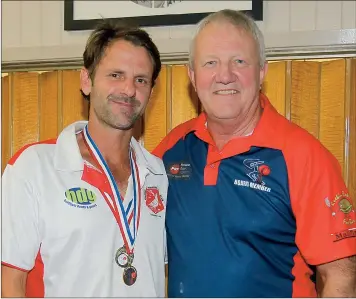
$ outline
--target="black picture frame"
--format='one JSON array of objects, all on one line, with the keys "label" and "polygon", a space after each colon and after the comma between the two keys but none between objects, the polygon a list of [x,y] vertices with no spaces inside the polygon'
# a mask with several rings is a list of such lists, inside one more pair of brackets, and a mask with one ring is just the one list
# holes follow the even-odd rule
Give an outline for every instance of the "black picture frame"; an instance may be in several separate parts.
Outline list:
[{"label": "black picture frame", "polygon": [[[180,25],[195,24],[210,13],[193,13],[191,14],[182,14],[176,15],[172,14],[166,15],[142,16],[133,17],[115,18],[111,18],[115,20],[119,19],[128,21],[142,27],[169,26]],[[74,0],[64,0],[64,30],[69,31],[92,30],[95,26],[101,19],[74,20]],[[252,10],[243,11],[251,16],[257,21],[263,21],[263,0],[252,0]]]}]

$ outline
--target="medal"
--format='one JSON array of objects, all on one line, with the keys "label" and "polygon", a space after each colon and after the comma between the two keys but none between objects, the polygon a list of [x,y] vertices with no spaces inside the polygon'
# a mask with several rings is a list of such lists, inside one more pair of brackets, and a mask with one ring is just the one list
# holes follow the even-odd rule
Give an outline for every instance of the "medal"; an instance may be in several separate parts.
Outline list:
[{"label": "medal", "polygon": [[96,161],[100,169],[105,175],[109,182],[111,191],[110,194],[101,190],[100,191],[113,214],[118,224],[124,243],[124,245],[118,249],[115,255],[115,261],[119,267],[124,268],[123,275],[123,279],[126,285],[130,286],[135,283],[137,276],[137,270],[132,265],[134,257],[133,251],[139,225],[140,217],[141,195],[141,188],[138,168],[134,154],[131,148],[129,153],[131,172],[133,183],[133,197],[126,210],[123,204],[118,187],[108,165],[107,164],[94,141],[89,134],[87,125],[83,130],[84,141],[92,158]]},{"label": "medal", "polygon": [[137,270],[132,266],[128,266],[130,267],[125,268],[123,274],[123,279],[125,284],[129,286],[133,285],[135,282],[137,278]]},{"label": "medal", "polygon": [[131,266],[132,263],[134,258],[134,254],[128,254],[126,251],[125,247],[124,246],[120,248],[119,248],[116,253],[115,258],[116,263],[121,267],[124,268]]}]

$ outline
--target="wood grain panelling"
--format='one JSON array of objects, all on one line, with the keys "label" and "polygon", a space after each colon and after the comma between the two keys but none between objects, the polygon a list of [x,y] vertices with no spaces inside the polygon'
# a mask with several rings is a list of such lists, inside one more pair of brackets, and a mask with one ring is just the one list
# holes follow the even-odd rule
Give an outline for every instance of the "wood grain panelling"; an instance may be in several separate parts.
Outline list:
[{"label": "wood grain panelling", "polygon": [[8,161],[12,154],[11,149],[11,137],[12,127],[11,123],[12,119],[11,95],[11,91],[12,75],[7,75],[2,78],[2,100],[1,115],[2,119],[1,132],[2,157],[1,164],[2,162],[1,169],[2,173]]},{"label": "wood grain panelling", "polygon": [[58,72],[46,72],[41,74],[39,78],[40,82],[40,99],[39,97],[40,105],[40,116],[39,114],[40,121],[39,140],[45,140],[55,138],[58,136]]},{"label": "wood grain panelling", "polygon": [[268,64],[268,69],[266,77],[262,86],[262,91],[270,100],[273,105],[277,110],[277,111],[283,115],[285,115],[286,101],[286,68],[287,62],[283,61],[281,62],[273,62]]},{"label": "wood grain panelling", "polygon": [[12,125],[13,127],[12,144],[13,150],[13,154],[23,146],[29,143],[37,142],[39,139],[38,132],[39,134],[39,100],[38,102],[39,94],[39,74],[34,72],[20,72],[14,74],[13,83],[13,95],[12,99],[13,111]]},{"label": "wood grain panelling", "polygon": [[65,70],[62,74],[62,128],[64,128],[70,124],[76,121],[81,120],[88,120],[88,101],[84,100],[80,92],[80,70]]},{"label": "wood grain panelling", "polygon": [[[342,59],[311,61],[291,61],[269,62],[269,69],[261,90],[270,98],[272,103],[280,113],[307,130],[321,141],[339,161],[352,198],[356,200],[356,59]],[[5,74],[2,79],[2,170],[11,156],[20,148],[29,143],[56,137],[63,128],[75,121],[88,119],[88,103],[81,97],[79,70],[60,70],[41,73],[22,72]],[[198,98],[190,83],[186,65],[165,65],[163,67],[144,115],[135,126],[135,137],[141,140],[147,150],[152,151],[171,129],[197,115],[201,109]]]},{"label": "wood grain panelling", "polygon": [[143,141],[142,136],[143,138],[143,117],[141,116],[140,118],[136,120],[133,131],[133,135],[136,139],[137,140],[141,142]]},{"label": "wood grain panelling", "polygon": [[348,136],[347,141],[345,144],[345,163],[347,163],[347,169],[346,182],[348,186],[351,197],[353,200],[356,207],[356,59],[348,59],[347,64],[347,79],[346,77],[347,83],[346,85],[347,89],[347,95],[346,99],[347,103],[345,111],[347,127],[346,130]]},{"label": "wood grain panelling", "polygon": [[320,100],[319,98],[320,106],[319,131],[319,139],[334,155],[338,160],[343,169],[344,163],[344,154],[345,132],[345,72],[345,60],[338,60],[322,62],[321,63]]},{"label": "wood grain panelling", "polygon": [[319,130],[319,101],[320,79],[320,62],[302,61],[292,61],[291,79],[292,81],[291,102],[290,106],[291,112],[291,121],[297,124],[308,131],[316,137],[318,138]]},{"label": "wood grain panelling", "polygon": [[171,111],[172,115],[171,117],[172,123],[172,129],[178,125],[192,118],[196,117],[199,111],[199,103],[198,98],[190,82],[187,72],[187,67],[184,65],[177,65],[172,68],[172,91],[171,89],[172,97]]},{"label": "wood grain panelling", "polygon": [[168,128],[167,127],[167,67],[163,66],[158,79],[154,87],[152,95],[150,100],[147,106],[146,111],[144,115],[144,135],[143,139],[145,148],[149,151],[152,151],[165,136],[166,136]]}]

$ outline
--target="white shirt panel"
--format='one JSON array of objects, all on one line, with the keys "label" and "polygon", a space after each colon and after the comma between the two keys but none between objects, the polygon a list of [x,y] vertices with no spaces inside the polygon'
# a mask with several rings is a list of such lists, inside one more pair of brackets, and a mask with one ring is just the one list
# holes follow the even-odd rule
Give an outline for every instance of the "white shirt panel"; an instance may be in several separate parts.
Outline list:
[{"label": "white shirt panel", "polygon": [[[135,150],[141,183],[141,217],[134,252],[133,266],[137,269],[137,281],[131,286],[124,285],[122,276],[123,270],[115,263],[115,252],[124,244],[119,227],[111,211],[97,187],[82,180],[83,164],[74,133],[83,127],[86,122],[80,122],[66,128],[59,137],[57,144],[41,144],[32,146],[24,151],[13,166],[8,166],[4,181],[15,181],[5,187],[5,210],[10,212],[4,223],[6,237],[3,241],[3,262],[26,269],[31,269],[39,246],[41,243],[41,255],[44,265],[45,297],[163,297],[165,288],[164,259],[164,231],[165,209],[156,215],[145,204],[145,191],[147,187],[157,187],[166,206],[166,201],[168,182],[162,161],[150,154],[133,139],[131,143]],[[14,199],[15,191],[27,194],[31,191],[19,191],[24,188],[35,190],[39,202],[34,204],[35,196],[28,194],[29,200],[24,202],[23,195]],[[74,203],[78,200],[84,200],[80,196],[93,199],[93,193],[96,201],[86,205]],[[28,184],[24,184],[21,180],[17,183],[18,178],[12,174],[11,167],[28,180]],[[132,198],[132,178],[130,178],[124,202]],[[146,163],[156,166],[147,170]],[[10,220],[20,218],[24,220],[14,222]],[[157,173],[151,169],[160,169]],[[19,163],[22,159],[25,163]],[[67,165],[62,160],[67,161]]]}]

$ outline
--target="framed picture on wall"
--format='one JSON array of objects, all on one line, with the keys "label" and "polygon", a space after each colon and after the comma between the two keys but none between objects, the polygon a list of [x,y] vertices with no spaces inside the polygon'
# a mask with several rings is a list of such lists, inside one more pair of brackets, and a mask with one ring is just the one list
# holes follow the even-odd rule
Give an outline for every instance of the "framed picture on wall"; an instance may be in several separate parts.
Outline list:
[{"label": "framed picture on wall", "polygon": [[143,27],[158,26],[166,26],[195,24],[211,12],[217,11],[223,9],[233,9],[242,11],[248,13],[257,21],[263,21],[263,0],[237,1],[202,1],[180,0],[170,0],[166,1],[148,0],[114,1],[86,1],[64,0],[64,30],[68,31],[87,30],[93,29],[97,22],[104,18],[113,19],[121,19]]}]

